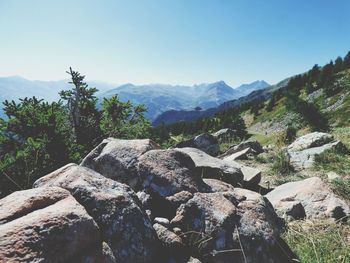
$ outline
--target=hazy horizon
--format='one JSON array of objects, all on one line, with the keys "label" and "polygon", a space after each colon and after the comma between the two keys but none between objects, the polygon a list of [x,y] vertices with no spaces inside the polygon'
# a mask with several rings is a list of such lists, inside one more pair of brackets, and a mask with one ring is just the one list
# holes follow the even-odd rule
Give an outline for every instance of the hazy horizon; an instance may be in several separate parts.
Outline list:
[{"label": "hazy horizon", "polygon": [[233,87],[259,80],[274,84],[290,76],[304,72],[316,64],[322,65],[339,56],[344,56],[349,50],[350,36],[347,32],[350,25],[350,2],[341,0],[335,3],[323,0],[281,2],[276,0],[266,1],[211,1],[207,0],[179,1],[142,0],[136,1],[64,1],[38,0],[32,1],[4,0],[0,2],[0,29],[3,35],[0,52],[0,61],[4,64],[0,69],[0,76],[11,76],[16,75],[31,80],[55,81],[67,78],[66,70],[71,66],[87,76],[87,80],[101,81],[118,85],[126,83],[141,84],[151,84],[192,85],[202,83],[210,83],[222,80]]}]

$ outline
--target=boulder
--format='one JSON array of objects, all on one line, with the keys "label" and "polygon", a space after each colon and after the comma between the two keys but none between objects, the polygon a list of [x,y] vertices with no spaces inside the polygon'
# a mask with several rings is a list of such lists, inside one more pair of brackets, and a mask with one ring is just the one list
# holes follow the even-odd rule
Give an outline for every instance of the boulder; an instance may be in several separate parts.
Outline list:
[{"label": "boulder", "polygon": [[288,146],[288,151],[299,151],[310,148],[321,146],[333,141],[334,137],[330,134],[321,132],[314,132],[300,137],[296,139],[293,143]]},{"label": "boulder", "polygon": [[236,138],[236,132],[233,130],[229,128],[224,128],[226,129],[222,129],[212,134],[218,141],[220,143],[226,143],[231,141]]},{"label": "boulder", "polygon": [[179,250],[183,249],[184,245],[181,238],[173,232],[169,230],[164,226],[160,224],[157,223],[153,225],[153,226],[161,243],[162,247],[172,250],[174,252],[181,252],[177,250]]},{"label": "boulder", "polygon": [[261,172],[259,169],[246,166],[242,165],[241,168],[241,170],[243,174],[244,187],[251,188],[249,187],[256,186],[260,183],[261,179]]},{"label": "boulder", "polygon": [[128,186],[107,178],[85,167],[79,166],[75,164],[69,164],[41,178],[34,183],[34,187],[39,187],[58,186],[69,191],[80,204],[85,207],[90,216],[94,218],[101,232],[102,239],[107,243],[112,250],[117,262],[153,262],[156,255],[156,235],[149,218],[139,206],[140,203],[134,191]]},{"label": "boulder", "polygon": [[184,152],[177,149],[170,149],[168,150],[152,150],[142,155],[139,159],[139,174],[144,188],[154,194],[164,197],[168,197],[180,192],[185,191],[192,193],[200,191],[208,191],[208,186],[203,181],[201,177],[200,172],[196,167],[195,164],[189,155]]},{"label": "boulder", "polygon": [[137,140],[123,140],[111,138],[106,139],[88,154],[81,163],[82,166],[87,167],[107,177],[119,182],[128,184],[132,188],[136,189],[139,183],[139,178],[137,174],[137,158],[149,150],[161,148],[156,143],[149,139]]},{"label": "boulder", "polygon": [[184,141],[177,144],[176,147],[179,148],[190,147],[199,149],[212,156],[216,156],[218,155],[220,151],[220,147],[219,146],[218,141],[214,136],[207,133],[206,133],[199,135],[189,140]]},{"label": "boulder", "polygon": [[114,262],[113,257],[108,255],[107,247],[102,245],[102,239],[97,225],[93,219],[81,205],[72,197],[68,191],[57,187],[48,187],[15,192],[0,200],[0,262],[97,262]]},{"label": "boulder", "polygon": [[244,150],[248,148],[251,148],[251,153],[257,155],[264,152],[264,151],[260,143],[254,140],[255,141],[246,141],[241,143],[237,145],[233,145],[223,154],[219,156],[219,158],[223,158],[233,154]]},{"label": "boulder", "polygon": [[203,179],[206,184],[210,186],[211,192],[220,192],[233,191],[234,189],[234,187],[230,184],[224,182],[220,180],[214,179]]},{"label": "boulder", "polygon": [[340,141],[336,141],[336,142],[329,143],[321,146],[310,148],[305,149],[300,151],[296,151],[288,150],[288,154],[290,159],[290,163],[294,168],[296,170],[301,170],[303,169],[312,167],[314,163],[315,157],[318,154],[320,154],[328,150],[336,150],[343,151],[345,147]]},{"label": "boulder", "polygon": [[230,161],[230,162],[213,157],[198,149],[188,147],[182,148],[176,149],[190,156],[194,163],[197,171],[201,174],[202,177],[207,178],[219,179],[235,186],[242,184],[243,175],[241,169],[241,165],[235,162]]},{"label": "boulder", "polygon": [[183,239],[185,243],[189,245],[198,257],[205,262],[232,262],[232,258],[236,262],[291,262],[288,256],[292,253],[288,250],[282,250],[280,246],[281,242],[279,235],[282,226],[270,203],[265,200],[262,196],[254,192],[243,189],[236,188],[232,191],[216,193],[195,193],[193,198],[178,208],[176,215],[171,222],[171,226],[180,228],[184,232]]},{"label": "boulder", "polygon": [[330,218],[336,220],[338,220],[350,215],[350,208],[343,200],[339,199],[321,179],[317,177],[313,177],[300,181],[287,183],[277,187],[266,195],[266,198],[271,202],[279,216],[288,220],[299,219],[304,215],[305,218],[312,219],[323,219]]},{"label": "boulder", "polygon": [[232,161],[243,159],[247,159],[249,154],[254,154],[255,156],[256,152],[251,148],[249,147],[247,148],[242,150],[238,152],[232,153],[231,155],[227,155],[227,156],[223,158],[223,160]]},{"label": "boulder", "polygon": [[170,223],[169,220],[167,218],[157,217],[155,218],[154,219],[154,223],[160,224],[161,225],[167,228],[167,226],[168,228]]}]

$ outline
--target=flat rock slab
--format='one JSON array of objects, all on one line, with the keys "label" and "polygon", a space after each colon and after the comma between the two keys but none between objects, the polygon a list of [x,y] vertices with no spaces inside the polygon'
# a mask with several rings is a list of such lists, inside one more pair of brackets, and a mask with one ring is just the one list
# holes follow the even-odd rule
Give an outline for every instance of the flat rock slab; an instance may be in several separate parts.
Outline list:
[{"label": "flat rock slab", "polygon": [[143,210],[139,206],[140,202],[133,190],[128,186],[109,179],[97,173],[90,169],[74,164],[69,164],[37,180],[34,185],[36,187],[41,187],[58,186],[69,191],[74,197],[87,211],[95,220],[101,232],[102,239],[109,245],[114,255],[117,262],[153,262],[156,255],[156,235],[149,218]]},{"label": "flat rock slab", "polygon": [[259,142],[255,141],[246,141],[237,145],[233,145],[223,154],[219,156],[219,158],[223,158],[236,153],[244,150],[248,148],[251,148],[252,154],[253,152],[256,156],[257,155],[264,152],[263,148],[262,147]]},{"label": "flat rock slab", "polygon": [[247,159],[248,158],[248,154],[256,154],[256,152],[251,148],[249,147],[241,151],[234,153],[223,158],[223,160],[232,161],[243,159]]},{"label": "flat rock slab", "polygon": [[277,187],[266,195],[266,198],[271,202],[279,216],[288,220],[299,219],[304,212],[305,217],[309,219],[323,219],[330,218],[336,220],[338,220],[350,214],[350,208],[345,202],[336,196],[334,194],[328,186],[318,177],[313,177],[300,181],[287,183]]},{"label": "flat rock slab", "polygon": [[161,148],[156,143],[149,139],[133,140],[123,140],[111,138],[106,139],[87,155],[82,162],[81,166],[87,167],[107,177],[119,182],[128,184],[131,187],[135,189],[138,185],[140,183],[137,174],[137,162],[138,158],[147,151]]},{"label": "flat rock slab", "polygon": [[196,168],[200,173],[202,177],[206,178],[219,179],[235,186],[242,185],[243,175],[241,169],[241,165],[235,162],[230,162],[213,157],[198,149],[188,147],[184,148],[178,148],[177,150],[182,152],[190,156],[194,163]]},{"label": "flat rock slab", "polygon": [[335,142],[330,143],[317,147],[310,148],[299,151],[294,151],[288,150],[288,152],[290,159],[290,163],[296,170],[300,170],[313,167],[314,162],[316,154],[320,154],[328,150],[335,150],[339,149],[340,150],[344,148],[344,146],[339,140]]},{"label": "flat rock slab", "polygon": [[110,261],[106,260],[106,255],[104,255],[101,236],[97,225],[93,219],[87,212],[84,207],[73,198],[68,191],[57,187],[48,187],[15,192],[0,200],[0,262],[114,262],[111,256]]},{"label": "flat rock slab", "polygon": [[300,137],[296,139],[293,143],[288,146],[288,151],[299,151],[310,148],[321,146],[331,142],[335,139],[334,138],[331,134],[320,132],[314,132]]}]

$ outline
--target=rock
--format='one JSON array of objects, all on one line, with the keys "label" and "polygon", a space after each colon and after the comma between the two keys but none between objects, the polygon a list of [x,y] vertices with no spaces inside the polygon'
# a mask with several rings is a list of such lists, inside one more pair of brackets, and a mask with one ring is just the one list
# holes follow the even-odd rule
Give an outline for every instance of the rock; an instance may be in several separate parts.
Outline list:
[{"label": "rock", "polygon": [[288,146],[288,151],[299,151],[310,148],[321,146],[333,141],[334,137],[330,134],[321,132],[314,132],[300,137],[296,139],[293,143]]},{"label": "rock", "polygon": [[[169,202],[169,203],[174,209],[175,210],[182,204],[187,202],[187,201],[193,197],[193,194],[187,191],[182,191],[170,196],[166,197],[167,202]],[[209,190],[209,187],[206,187],[206,190]]]},{"label": "rock", "polygon": [[154,223],[160,224],[161,225],[167,228],[167,226],[168,228],[170,223],[169,220],[167,218],[157,217],[155,218],[154,219]]},{"label": "rock", "polygon": [[183,249],[184,247],[184,245],[181,238],[173,232],[167,229],[167,228],[160,224],[157,223],[153,225],[153,227],[157,234],[158,238],[161,242],[162,246],[169,249],[169,248],[174,251],[175,251],[179,249]]},{"label": "rock", "polygon": [[188,263],[201,263],[201,261],[196,258],[192,257],[191,256],[187,262]]},{"label": "rock", "polygon": [[283,218],[287,216],[287,220],[298,219],[303,212],[298,212],[296,218],[293,209],[302,210],[297,207],[300,202],[305,212],[305,217],[309,219],[322,219],[329,218],[337,220],[350,215],[350,208],[344,201],[335,196],[329,187],[318,177],[313,177],[300,181],[287,183],[277,187],[266,195],[266,198],[271,202],[279,216]]},{"label": "rock", "polygon": [[220,153],[220,148],[217,139],[213,136],[209,134],[205,133],[200,135],[199,135],[189,140],[178,143],[176,146],[178,148],[190,147],[199,149],[212,156],[216,156]]},{"label": "rock", "polygon": [[331,181],[341,178],[337,173],[330,171],[332,172],[328,172],[327,175],[328,180]]},{"label": "rock", "polygon": [[91,216],[87,212],[66,190],[56,187],[48,187],[15,192],[0,200],[0,262],[115,262],[113,259],[108,257],[108,253],[103,251],[101,238],[98,227]]},{"label": "rock", "polygon": [[199,172],[196,168],[194,163],[189,155],[177,149],[171,149],[169,150],[152,150],[142,155],[139,159],[139,172],[143,185],[143,187],[149,191],[162,197],[166,197],[171,196],[182,191],[186,191],[192,193],[200,191],[207,191],[207,186],[203,181]]},{"label": "rock", "polygon": [[182,238],[162,225],[157,223],[153,225],[153,226],[156,232],[161,245],[160,254],[160,258],[157,258],[157,262],[171,262],[178,263],[176,262],[182,263],[186,257],[187,252],[186,252],[184,243],[182,242]]},{"label": "rock", "polygon": [[290,158],[290,164],[297,170],[301,170],[303,169],[312,167],[314,163],[315,157],[317,154],[321,154],[327,150],[336,150],[343,151],[345,146],[339,141],[334,142],[330,143],[317,147],[310,148],[299,151],[294,151],[288,150],[288,154]]},{"label": "rock", "polygon": [[233,257],[236,262],[290,262],[289,258],[279,246],[280,241],[279,234],[282,226],[270,203],[266,202],[262,196],[254,192],[243,189],[235,188],[235,190],[226,192],[216,193],[195,193],[193,198],[178,208],[176,215],[171,222],[171,226],[181,228],[184,233],[183,239],[185,243],[191,245],[193,251],[205,262],[232,262]]},{"label": "rock", "polygon": [[231,146],[225,153],[220,156],[219,157],[219,158],[223,158],[233,154],[244,150],[248,148],[251,148],[251,153],[253,153],[256,155],[257,155],[264,152],[262,147],[259,142],[255,141],[246,141],[246,142],[239,143],[241,144]]},{"label": "rock", "polygon": [[139,183],[139,178],[137,174],[137,158],[149,150],[161,148],[156,143],[149,139],[137,140],[123,140],[111,138],[106,139],[87,155],[82,162],[81,165],[89,168],[107,177],[119,182],[128,184],[132,188],[136,189]]},{"label": "rock", "polygon": [[211,190],[211,192],[220,192],[233,191],[234,189],[234,187],[230,184],[224,182],[216,179],[203,179],[206,184],[210,186]]},{"label": "rock", "polygon": [[206,178],[219,179],[235,186],[242,184],[243,175],[241,169],[241,165],[235,162],[231,161],[230,162],[213,157],[200,150],[193,148],[188,147],[184,148],[180,148],[176,150],[180,151],[190,156],[194,163],[197,171],[201,174],[202,177]]},{"label": "rock", "polygon": [[137,196],[141,203],[144,208],[149,208],[151,203],[151,199],[152,199],[150,194],[149,194],[144,191],[140,191],[136,193]]},{"label": "rock", "polygon": [[229,161],[233,161],[242,159],[246,159],[248,158],[248,154],[254,154],[255,156],[256,152],[251,148],[249,147],[247,148],[242,150],[238,152],[236,152],[223,158],[223,160]]},{"label": "rock", "polygon": [[139,206],[140,203],[136,195],[130,187],[107,178],[87,168],[73,164],[69,164],[41,178],[34,183],[34,187],[59,186],[69,191],[80,204],[84,206],[90,216],[92,216],[98,225],[103,239],[111,248],[117,262],[153,262],[156,255],[156,235],[149,218]]},{"label": "rock", "polygon": [[260,183],[261,179],[261,172],[259,169],[246,166],[242,166],[241,168],[242,174],[243,172],[244,187],[247,187],[256,186]]},{"label": "rock", "polygon": [[229,128],[224,128],[226,129],[222,129],[212,134],[218,141],[220,143],[226,143],[231,141],[236,138],[236,132],[233,130]]}]

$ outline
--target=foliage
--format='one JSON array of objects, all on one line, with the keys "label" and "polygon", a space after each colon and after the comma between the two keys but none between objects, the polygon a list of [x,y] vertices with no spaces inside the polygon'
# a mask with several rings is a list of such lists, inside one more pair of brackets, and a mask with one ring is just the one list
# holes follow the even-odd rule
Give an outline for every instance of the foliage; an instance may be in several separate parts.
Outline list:
[{"label": "foliage", "polygon": [[103,98],[103,111],[101,123],[101,127],[104,137],[112,137],[130,139],[141,138],[145,138],[149,137],[150,124],[148,120],[145,119],[144,114],[147,110],[144,105],[140,105],[133,107],[130,101],[124,102],[120,101],[117,95],[108,98]]},{"label": "foliage", "polygon": [[76,71],[73,71],[71,67],[67,72],[71,77],[72,81],[70,83],[74,85],[73,89],[59,92],[61,98],[66,101],[66,105],[70,119],[74,138],[77,144],[82,146],[85,150],[85,152],[92,148],[101,137],[101,132],[99,124],[100,120],[100,113],[96,107],[97,99],[94,94],[97,92],[97,88],[89,88],[87,84],[84,81],[85,76]]},{"label": "foliage", "polygon": [[346,151],[337,150],[329,149],[331,150],[327,150],[322,153],[315,156],[315,160],[314,167],[315,170],[321,170],[327,172],[332,171],[341,174],[350,174],[350,157]]},{"label": "foliage", "polygon": [[143,115],[146,109],[143,105],[134,106],[129,102],[120,102],[117,96],[104,100],[102,110],[97,109],[97,100],[95,96],[97,89],[88,87],[84,80],[84,76],[70,68],[69,73],[72,79],[73,89],[60,92],[61,100],[57,102],[48,103],[34,97],[22,99],[18,102],[12,101],[4,101],[4,111],[8,117],[7,121],[0,119],[0,197],[17,190],[30,188],[35,180],[70,162],[79,162],[83,156],[100,142],[102,138],[111,136],[119,138],[143,138],[149,136],[150,124]]},{"label": "foliage", "polygon": [[331,183],[331,188],[333,189],[334,193],[343,198],[349,201],[350,201],[350,178],[346,178],[342,179],[339,178],[334,180]]},{"label": "foliage", "polygon": [[283,136],[284,136],[283,141],[284,143],[289,144],[293,142],[296,138],[297,129],[294,125],[290,124],[288,124],[287,128],[284,133]]},{"label": "foliage", "polygon": [[283,236],[283,237],[288,244],[300,258],[301,262],[315,263],[342,262],[350,262],[350,246],[348,238],[350,231],[350,224],[339,224],[327,221],[295,221],[290,223],[289,223]]},{"label": "foliage", "polygon": [[63,107],[61,103],[47,103],[34,97],[22,99],[19,103],[6,101],[4,103],[4,109],[9,118],[7,122],[1,120],[0,149],[0,167],[1,195],[6,194],[15,190],[24,189],[30,187],[34,181],[42,175],[46,174],[68,162],[71,158],[69,157],[71,144],[69,136],[69,128],[67,124],[68,120]]},{"label": "foliage", "polygon": [[157,142],[161,144],[169,144],[169,140],[171,140],[171,137],[176,136],[183,135],[184,137],[188,137],[192,135],[196,135],[205,132],[214,132],[221,129],[226,128],[232,129],[235,133],[236,138],[233,139],[241,140],[247,136],[246,126],[244,121],[240,115],[240,111],[236,109],[230,109],[219,113],[213,118],[200,119],[194,122],[180,122],[175,124],[167,125],[162,124],[152,129],[152,133],[151,137]]},{"label": "foliage", "polygon": [[271,167],[273,171],[281,175],[287,175],[293,172],[294,170],[290,163],[290,159],[288,154],[285,151],[281,150],[278,152],[277,152],[273,159],[272,167]]}]

